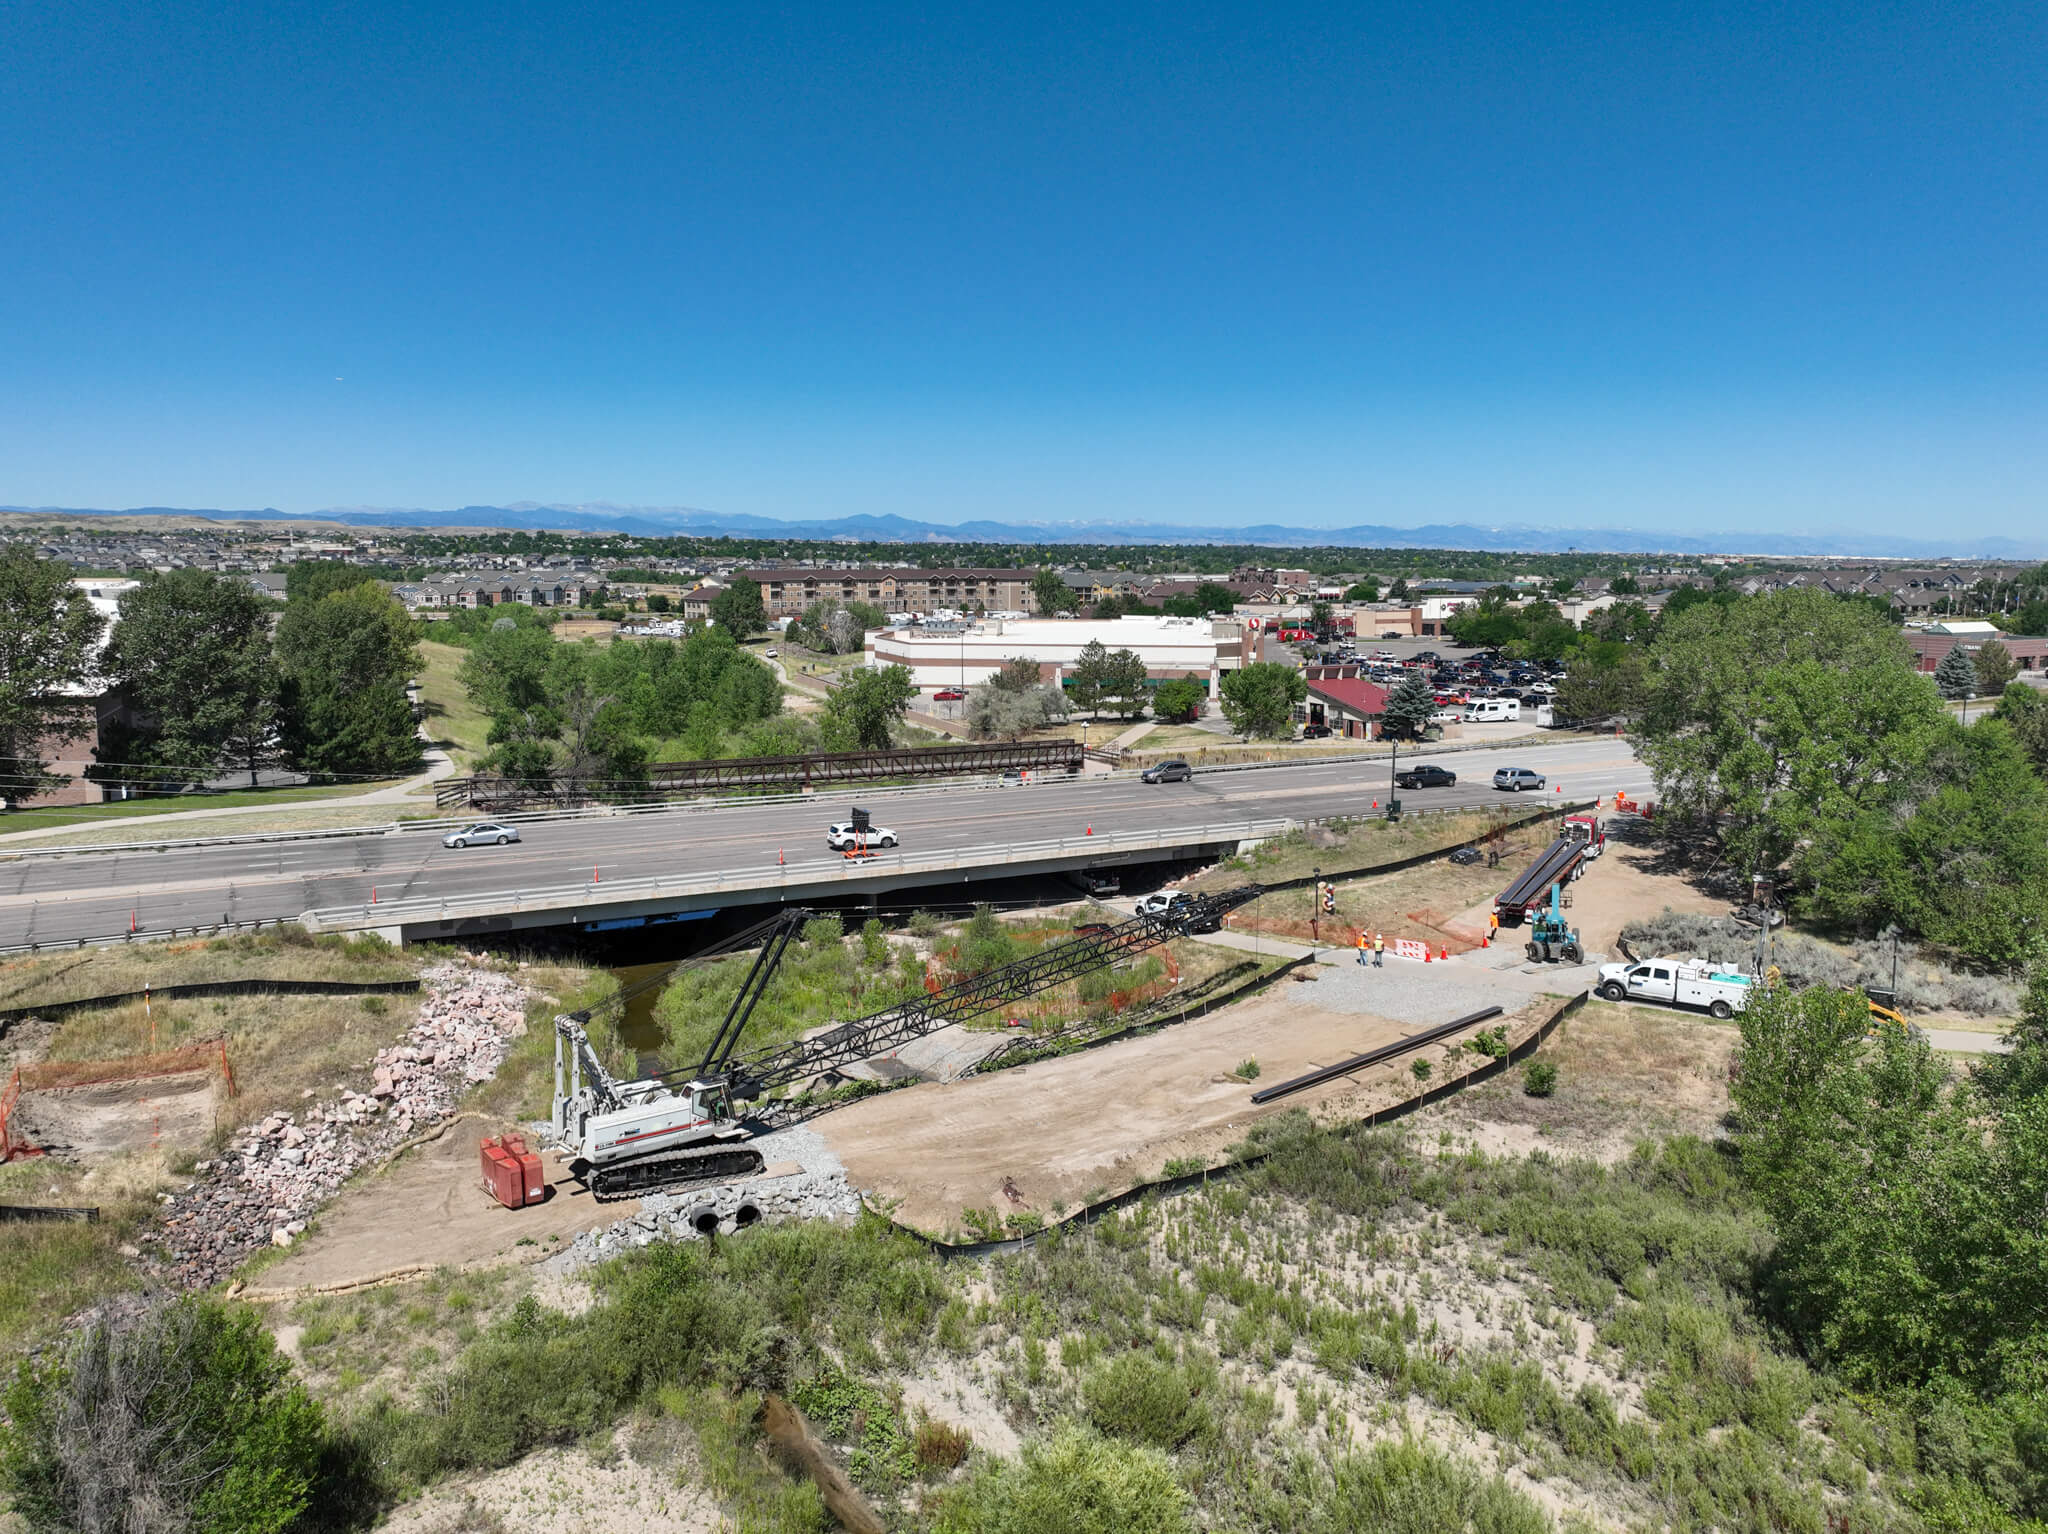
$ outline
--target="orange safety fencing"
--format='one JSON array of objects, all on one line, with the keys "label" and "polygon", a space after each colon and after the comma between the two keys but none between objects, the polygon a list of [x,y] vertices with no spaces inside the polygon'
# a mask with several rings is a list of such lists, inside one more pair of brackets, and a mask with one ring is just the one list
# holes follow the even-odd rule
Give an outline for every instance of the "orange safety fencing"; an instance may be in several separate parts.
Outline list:
[{"label": "orange safety fencing", "polygon": [[12,1074],[5,1088],[0,1088],[0,1164],[4,1164],[19,1156],[25,1157],[43,1154],[42,1150],[14,1134],[11,1127],[13,1112],[22,1090],[21,1071],[17,1068]]},{"label": "orange safety fencing", "polygon": [[233,1096],[237,1089],[222,1038],[199,1041],[171,1050],[110,1059],[83,1061],[48,1061],[20,1068],[19,1075],[24,1090],[48,1090],[212,1069],[217,1066]]}]

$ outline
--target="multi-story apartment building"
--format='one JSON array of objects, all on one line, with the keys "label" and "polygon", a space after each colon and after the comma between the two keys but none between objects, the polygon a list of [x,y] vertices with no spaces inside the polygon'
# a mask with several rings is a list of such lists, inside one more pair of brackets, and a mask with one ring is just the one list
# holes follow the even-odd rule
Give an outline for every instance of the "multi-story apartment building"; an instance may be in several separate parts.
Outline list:
[{"label": "multi-story apartment building", "polygon": [[799,616],[812,602],[827,598],[872,604],[887,612],[923,614],[944,610],[966,613],[1037,612],[1032,586],[1035,569],[802,568],[778,567],[741,570],[738,574],[759,584],[769,617]]}]

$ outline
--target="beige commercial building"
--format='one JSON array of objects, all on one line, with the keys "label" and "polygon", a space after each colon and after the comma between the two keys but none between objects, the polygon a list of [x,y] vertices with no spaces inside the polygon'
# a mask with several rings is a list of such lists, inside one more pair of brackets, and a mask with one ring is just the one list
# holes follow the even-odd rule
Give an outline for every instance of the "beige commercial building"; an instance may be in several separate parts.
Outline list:
[{"label": "beige commercial building", "polygon": [[865,658],[869,665],[903,664],[923,692],[968,687],[991,677],[1013,658],[1036,661],[1043,680],[1062,684],[1085,647],[1096,640],[1109,650],[1128,649],[1142,657],[1151,681],[1198,678],[1214,693],[1221,674],[1249,663],[1253,634],[1233,618],[1194,618],[1135,615],[1109,620],[1071,619],[996,619],[885,630],[868,635]]}]

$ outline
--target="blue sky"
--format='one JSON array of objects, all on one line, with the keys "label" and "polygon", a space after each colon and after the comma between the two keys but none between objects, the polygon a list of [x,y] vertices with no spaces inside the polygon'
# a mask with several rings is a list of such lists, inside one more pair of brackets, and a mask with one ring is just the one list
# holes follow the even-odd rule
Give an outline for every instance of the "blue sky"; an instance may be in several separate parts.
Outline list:
[{"label": "blue sky", "polygon": [[2032,534],[2048,499],[2048,13],[2035,5],[1403,5],[680,6],[110,5],[81,1],[0,10],[0,503],[284,507],[602,500],[782,516],[1174,520],[1206,524],[1479,521],[1604,526]]}]

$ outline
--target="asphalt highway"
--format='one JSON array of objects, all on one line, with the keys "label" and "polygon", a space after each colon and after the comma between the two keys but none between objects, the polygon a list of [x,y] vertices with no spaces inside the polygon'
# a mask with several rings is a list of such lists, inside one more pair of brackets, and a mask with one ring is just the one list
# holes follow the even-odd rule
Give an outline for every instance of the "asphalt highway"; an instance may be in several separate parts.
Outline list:
[{"label": "asphalt highway", "polygon": [[[1277,816],[1300,818],[1365,814],[1389,792],[1384,758],[1198,775],[1190,783],[1150,786],[1129,780],[1079,779],[1008,788],[971,785],[912,793],[848,791],[818,796],[815,805],[735,803],[710,810],[524,824],[518,845],[447,849],[429,832],[111,853],[88,852],[0,858],[0,946],[69,943],[140,931],[296,918],[307,910],[379,900],[465,896],[686,871],[762,869],[768,879],[780,856],[811,859],[825,853],[824,829],[859,803],[911,849],[988,849],[994,863],[1007,843],[1081,834],[1190,828]],[[1409,809],[1533,804],[1534,793],[1512,796],[1490,788],[1496,766],[1526,766],[1547,775],[1545,798],[1647,793],[1649,776],[1621,739],[1419,755],[1412,762],[1436,761],[1459,775],[1456,787],[1402,791]]]}]

